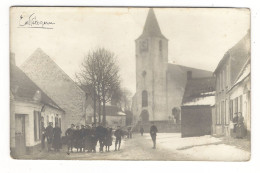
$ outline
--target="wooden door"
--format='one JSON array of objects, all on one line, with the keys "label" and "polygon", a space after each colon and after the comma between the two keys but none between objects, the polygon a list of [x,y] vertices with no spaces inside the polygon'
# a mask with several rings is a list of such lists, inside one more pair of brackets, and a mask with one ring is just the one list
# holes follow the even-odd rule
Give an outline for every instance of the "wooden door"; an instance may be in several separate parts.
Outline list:
[{"label": "wooden door", "polygon": [[20,155],[25,154],[26,150],[25,139],[25,115],[17,114],[15,116],[15,151],[16,155]]}]

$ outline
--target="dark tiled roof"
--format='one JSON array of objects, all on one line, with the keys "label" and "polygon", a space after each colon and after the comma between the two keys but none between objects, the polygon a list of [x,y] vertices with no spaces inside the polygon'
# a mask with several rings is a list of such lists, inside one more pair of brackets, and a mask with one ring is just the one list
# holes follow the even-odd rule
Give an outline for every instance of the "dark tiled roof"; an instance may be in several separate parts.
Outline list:
[{"label": "dark tiled roof", "polygon": [[178,71],[184,73],[186,75],[187,72],[190,71],[192,72],[192,78],[201,78],[210,77],[214,74],[211,72],[206,70],[198,69],[190,67],[174,64],[170,64],[169,62],[168,67],[168,72],[172,73],[176,73],[176,71]]},{"label": "dark tiled roof", "polygon": [[190,102],[196,98],[200,98],[209,96],[214,95],[215,87],[215,77],[208,77],[206,78],[202,78],[192,79],[188,80],[186,86],[182,102],[182,104],[189,102]]},{"label": "dark tiled roof", "polygon": [[138,39],[143,37],[147,37],[151,36],[156,37],[162,37],[166,39],[161,32],[159,25],[157,20],[153,9],[151,8],[150,7],[146,21],[144,27],[143,33],[142,34]]},{"label": "dark tiled roof", "polygon": [[248,33],[245,37],[238,42],[234,47],[229,50],[231,59],[231,84],[234,84],[235,81],[240,72],[247,60],[250,56],[250,34]]},{"label": "dark tiled roof", "polygon": [[250,55],[250,32],[248,32],[240,41],[226,52],[221,60],[218,65],[214,72],[215,73],[217,73],[222,66],[226,63],[227,59],[231,58],[231,79],[232,81],[230,82],[234,82],[233,80],[235,79],[243,66]]},{"label": "dark tiled roof", "polygon": [[251,58],[249,57],[243,66],[241,70],[237,76],[237,77],[234,81],[233,87],[232,85],[228,92],[231,91],[231,90],[245,79],[248,77],[250,77],[251,73]]},{"label": "dark tiled roof", "polygon": [[21,99],[27,101],[32,101],[37,102],[37,98],[35,98],[37,91],[40,91],[41,95],[41,100],[38,101],[40,102],[53,107],[63,111],[59,106],[42,91],[26,74],[18,67],[12,64],[10,66],[10,83],[11,91],[15,99]]}]

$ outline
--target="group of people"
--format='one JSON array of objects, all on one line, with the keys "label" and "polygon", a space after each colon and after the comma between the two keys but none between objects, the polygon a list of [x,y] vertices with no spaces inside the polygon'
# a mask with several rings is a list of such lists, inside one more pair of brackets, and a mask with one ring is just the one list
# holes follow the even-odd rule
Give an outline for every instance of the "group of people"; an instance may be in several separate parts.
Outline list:
[{"label": "group of people", "polygon": [[[117,129],[113,132],[113,128],[105,127],[100,124],[96,127],[96,125],[92,123],[92,127],[88,126],[80,125],[82,126],[76,126],[73,124],[66,130],[64,139],[63,141],[61,137],[62,131],[58,124],[55,124],[55,127],[53,127],[53,123],[51,121],[45,129],[42,124],[42,149],[46,148],[45,147],[45,142],[47,138],[47,150],[50,151],[53,147],[54,151],[59,151],[64,143],[67,145],[67,153],[73,152],[73,148],[75,148],[77,152],[96,152],[96,147],[99,142],[99,152],[104,152],[105,147],[105,151],[109,152],[112,145],[113,139],[113,134],[115,137],[115,151],[120,150],[121,142],[122,138],[125,134],[121,127],[117,125]],[[153,148],[156,149],[156,138],[158,130],[156,126],[152,122],[152,126],[150,128],[150,135],[152,139],[153,143]],[[127,136],[128,138],[132,138],[132,130],[129,126]],[[143,136],[144,130],[142,126],[140,130],[141,135]]]},{"label": "group of people", "polygon": [[113,134],[112,128],[105,127],[100,124],[96,127],[96,125],[92,123],[92,127],[88,126],[80,125],[82,126],[76,126],[73,124],[66,130],[64,139],[62,141],[61,134],[61,130],[58,124],[55,124],[55,127],[53,127],[53,123],[50,122],[48,127],[42,129],[43,134],[42,137],[42,147],[44,150],[45,144],[45,138],[47,138],[47,145],[48,151],[51,151],[51,148],[54,148],[54,151],[59,151],[61,148],[63,143],[67,144],[67,153],[73,152],[73,147],[79,152],[96,152],[96,147],[99,142],[99,151],[103,153],[104,149],[109,152],[112,145],[113,139],[113,135],[115,136],[115,151],[120,150],[121,142],[122,138],[124,135],[123,131],[119,125]]},{"label": "group of people", "polygon": [[241,112],[237,112],[239,113],[236,113],[232,120],[231,124],[230,122],[230,127],[232,135],[230,136],[233,136],[237,138],[242,138],[246,136],[246,132],[244,124],[244,119]]},{"label": "group of people", "polygon": [[42,149],[46,148],[45,147],[45,139],[47,139],[47,150],[50,151],[51,151],[51,148],[54,148],[55,151],[59,151],[60,150],[62,145],[61,140],[61,129],[57,123],[56,122],[55,127],[53,127],[53,123],[51,121],[46,129],[42,123],[42,127],[41,132],[42,130],[41,145]]}]

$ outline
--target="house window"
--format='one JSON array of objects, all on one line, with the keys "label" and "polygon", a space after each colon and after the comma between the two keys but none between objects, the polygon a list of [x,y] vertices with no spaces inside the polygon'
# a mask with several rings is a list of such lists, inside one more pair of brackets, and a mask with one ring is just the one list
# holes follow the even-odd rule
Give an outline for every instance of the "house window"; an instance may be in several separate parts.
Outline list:
[{"label": "house window", "polygon": [[242,111],[243,103],[242,95],[240,96],[239,97],[239,111],[237,111],[242,113],[243,109]]},{"label": "house window", "polygon": [[[238,98],[235,98],[234,102],[235,100],[234,109],[234,114],[237,115],[238,111]],[[234,116],[233,115],[233,117],[234,117]]]},{"label": "house window", "polygon": [[142,107],[147,107],[148,105],[148,94],[146,90],[145,89],[142,93]]},{"label": "house window", "polygon": [[223,100],[221,103],[221,117],[220,115],[221,119],[220,120],[220,124],[223,124],[225,120],[224,118],[225,116],[225,103]]},{"label": "house window", "polygon": [[229,112],[229,104],[228,100],[225,100],[225,124],[229,124],[229,119],[230,121],[229,117],[230,119]]},{"label": "house window", "polygon": [[229,110],[230,120],[233,120],[233,100],[230,100],[229,103]]},{"label": "house window", "polygon": [[217,120],[216,118],[216,124],[221,124],[221,111],[220,113],[221,108],[221,104],[217,104],[216,111],[217,111],[216,113],[217,117],[216,115]]},{"label": "house window", "polygon": [[41,115],[39,111],[34,111],[34,140],[36,141],[40,139],[41,133]]},{"label": "house window", "polygon": [[61,118],[59,118],[59,126],[61,129]]},{"label": "house window", "polygon": [[47,114],[47,125],[45,126],[48,126],[49,122],[49,116]]},{"label": "house window", "polygon": [[224,102],[223,106],[224,104],[224,108],[222,109],[224,109],[223,114],[223,123],[226,124],[226,110],[225,112],[226,108],[226,104],[225,103],[227,102],[223,101]]},{"label": "house window", "polygon": [[55,128],[57,123],[58,126],[58,114],[56,114],[55,121],[54,125],[55,123]]}]

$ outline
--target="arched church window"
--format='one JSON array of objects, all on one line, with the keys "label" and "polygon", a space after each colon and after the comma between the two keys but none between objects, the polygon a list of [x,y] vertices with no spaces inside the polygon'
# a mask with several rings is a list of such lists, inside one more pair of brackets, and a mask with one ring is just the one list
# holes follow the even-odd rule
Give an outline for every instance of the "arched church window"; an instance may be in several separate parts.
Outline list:
[{"label": "arched church window", "polygon": [[142,107],[147,107],[148,105],[148,94],[146,90],[145,89],[142,93]]},{"label": "arched church window", "polygon": [[162,41],[160,39],[159,44],[159,51],[162,51]]}]

